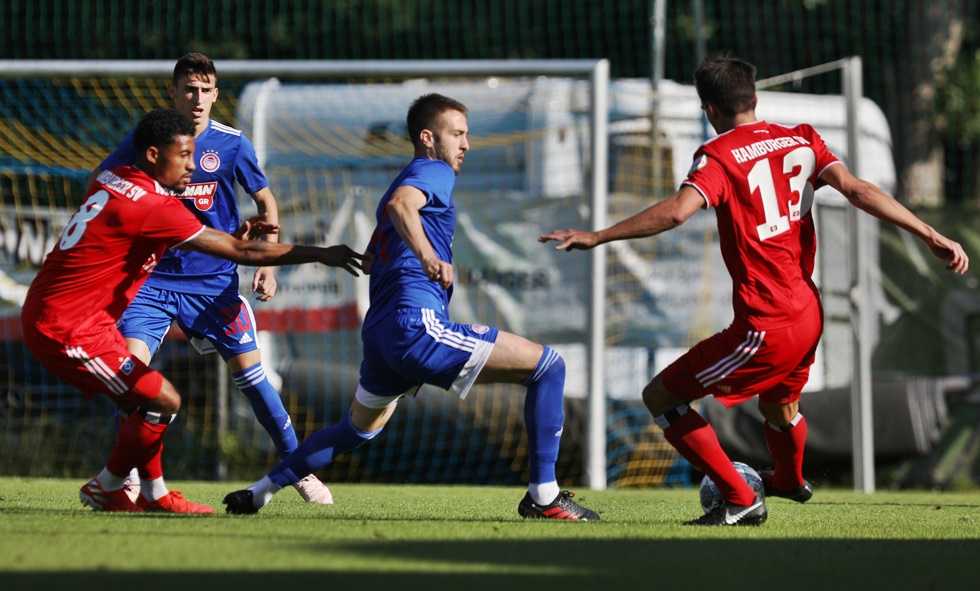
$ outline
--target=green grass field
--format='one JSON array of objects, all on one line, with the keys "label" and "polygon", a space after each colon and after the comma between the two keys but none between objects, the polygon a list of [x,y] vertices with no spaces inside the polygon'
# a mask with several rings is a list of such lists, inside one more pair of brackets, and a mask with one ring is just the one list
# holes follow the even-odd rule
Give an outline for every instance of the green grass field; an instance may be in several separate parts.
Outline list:
[{"label": "green grass field", "polygon": [[603,520],[591,523],[525,521],[515,511],[523,489],[457,486],[333,485],[334,506],[307,506],[293,490],[284,490],[256,516],[224,516],[220,498],[244,483],[171,482],[193,500],[213,505],[220,514],[201,517],[101,514],[81,506],[76,495],[82,480],[0,478],[0,589],[111,588],[121,584],[137,589],[287,589],[309,583],[325,589],[387,588],[408,589],[570,589],[773,589],[807,590],[875,589],[980,590],[980,492],[882,492],[871,495],[818,488],[812,502],[802,505],[779,499],[769,500],[770,521],[758,528],[692,528],[679,523],[700,514],[696,489],[580,491],[576,499],[599,512]]}]

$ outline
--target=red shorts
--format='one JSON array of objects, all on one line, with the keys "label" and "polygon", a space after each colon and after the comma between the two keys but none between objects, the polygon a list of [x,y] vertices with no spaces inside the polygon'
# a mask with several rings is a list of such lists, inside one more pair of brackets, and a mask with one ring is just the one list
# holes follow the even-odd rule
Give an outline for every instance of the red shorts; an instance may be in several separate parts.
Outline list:
[{"label": "red shorts", "polygon": [[664,370],[661,379],[666,389],[677,398],[692,401],[711,394],[727,407],[735,406],[755,396],[768,403],[790,403],[797,400],[808,378],[823,327],[822,307],[815,303],[795,324],[771,330],[759,331],[744,323],[736,322],[724,330],[702,341]]},{"label": "red shorts", "polygon": [[[129,353],[125,340],[114,325],[87,326],[78,331],[73,331],[70,343],[62,343],[40,332],[34,323],[24,319],[24,339],[32,353],[39,362],[63,381],[79,390],[89,400],[96,394],[102,394],[129,402],[137,406],[157,396],[163,384],[163,376]],[[84,333],[80,338],[77,333]]]}]

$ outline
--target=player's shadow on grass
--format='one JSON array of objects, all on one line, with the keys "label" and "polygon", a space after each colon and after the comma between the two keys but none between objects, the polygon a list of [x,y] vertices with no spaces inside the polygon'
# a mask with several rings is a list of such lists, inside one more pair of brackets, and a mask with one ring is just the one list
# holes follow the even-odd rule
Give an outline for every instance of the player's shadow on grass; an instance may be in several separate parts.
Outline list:
[{"label": "player's shadow on grass", "polygon": [[285,548],[292,554],[320,557],[358,556],[376,568],[345,570],[332,560],[327,570],[297,572],[288,568],[276,571],[180,572],[180,565],[137,566],[144,553],[134,552],[133,572],[0,573],[0,589],[31,590],[106,589],[132,587],[135,580],[140,591],[214,589],[237,591],[280,589],[307,585],[319,589],[411,589],[519,591],[525,589],[595,590],[670,589],[766,589],[773,576],[772,564],[791,565],[792,590],[909,589],[956,590],[977,588],[975,557],[980,554],[980,539],[935,540],[747,539],[740,527],[722,539],[712,530],[710,539],[629,539],[629,529],[623,529],[623,539],[572,538],[561,534],[545,540],[453,540],[441,541],[395,540],[319,542],[292,541]]}]

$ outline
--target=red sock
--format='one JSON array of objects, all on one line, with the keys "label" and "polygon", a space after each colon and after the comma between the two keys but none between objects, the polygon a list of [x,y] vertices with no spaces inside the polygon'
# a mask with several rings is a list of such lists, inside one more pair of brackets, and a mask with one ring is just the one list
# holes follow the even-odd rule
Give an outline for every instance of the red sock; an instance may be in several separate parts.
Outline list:
[{"label": "red sock", "polygon": [[153,480],[163,477],[162,464],[162,452],[163,446],[162,441],[154,454],[142,465],[137,466],[141,480]]},{"label": "red sock", "polygon": [[694,466],[713,480],[726,501],[744,506],[751,505],[755,499],[755,493],[733,466],[731,460],[723,450],[712,427],[707,423],[699,413],[691,409],[675,420],[664,431],[665,438],[686,459]]},{"label": "red sock", "polygon": [[808,430],[806,421],[802,414],[798,414],[796,423],[784,431],[769,424],[767,420],[764,424],[764,431],[768,449],[775,463],[774,471],[770,478],[770,484],[775,488],[782,491],[788,491],[803,484],[803,464],[804,448]]},{"label": "red sock", "polygon": [[138,412],[133,412],[120,429],[116,444],[109,459],[106,463],[106,468],[113,474],[121,476],[128,475],[133,466],[149,467],[154,465],[152,459],[156,456],[155,472],[148,471],[146,477],[140,469],[141,478],[154,479],[162,476],[159,460],[159,455],[162,448],[162,440],[170,421],[164,424],[150,423]]}]

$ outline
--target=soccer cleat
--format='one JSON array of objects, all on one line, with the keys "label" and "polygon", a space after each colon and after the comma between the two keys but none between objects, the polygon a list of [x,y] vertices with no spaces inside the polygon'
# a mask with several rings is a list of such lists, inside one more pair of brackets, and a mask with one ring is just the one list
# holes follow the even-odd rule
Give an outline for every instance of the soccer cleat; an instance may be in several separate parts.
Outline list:
[{"label": "soccer cleat", "polygon": [[104,491],[97,479],[93,479],[80,488],[79,497],[83,505],[90,507],[95,511],[118,512],[127,512],[142,513],[143,509],[135,504],[129,497],[123,489],[112,491]]},{"label": "soccer cleat", "polygon": [[723,501],[706,513],[697,519],[684,522],[684,525],[715,526],[722,526],[761,525],[766,521],[768,514],[762,494],[757,494],[753,504],[748,506],[739,505]]},{"label": "soccer cleat", "polygon": [[534,502],[528,492],[518,505],[518,513],[525,518],[541,518],[574,521],[595,521],[601,519],[597,513],[581,506],[572,500],[575,493],[568,491],[561,491],[556,499],[548,505],[540,505]]},{"label": "soccer cleat", "polygon": [[181,491],[174,490],[167,493],[168,494],[154,501],[150,501],[141,495],[137,501],[137,506],[149,513],[197,514],[214,514],[213,508],[205,505],[192,502],[183,498]]},{"label": "soccer cleat", "polygon": [[307,503],[328,505],[333,503],[333,498],[327,486],[320,481],[314,474],[310,474],[293,485],[302,497]]},{"label": "soccer cleat", "polygon": [[813,490],[812,485],[804,479],[803,484],[787,491],[782,491],[773,487],[770,483],[770,478],[774,471],[770,469],[758,471],[763,482],[766,497],[771,496],[785,498],[800,503],[806,503],[813,495]]},{"label": "soccer cleat", "polygon": [[256,514],[258,510],[253,503],[253,494],[251,490],[246,489],[229,493],[222,501],[226,506],[226,513],[231,514]]}]

